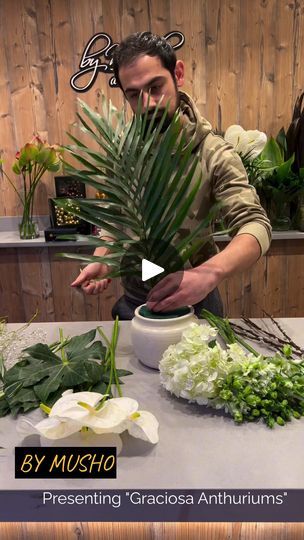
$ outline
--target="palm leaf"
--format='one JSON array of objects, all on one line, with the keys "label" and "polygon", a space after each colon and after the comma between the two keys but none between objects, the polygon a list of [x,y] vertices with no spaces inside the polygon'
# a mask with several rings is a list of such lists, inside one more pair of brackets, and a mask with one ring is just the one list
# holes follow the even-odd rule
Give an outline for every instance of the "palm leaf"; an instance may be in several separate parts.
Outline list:
[{"label": "palm leaf", "polygon": [[111,253],[103,257],[89,256],[81,256],[77,254],[60,254],[70,258],[76,258],[88,262],[103,262],[110,266],[108,276],[123,276],[130,273],[130,269],[118,267],[126,252],[136,258],[149,255],[162,256],[162,260],[169,259],[170,254],[160,252],[171,243],[175,244],[182,261],[186,262],[208,238],[203,232],[216,216],[218,205],[181,241],[177,240],[179,232],[190,213],[204,178],[196,173],[199,157],[193,150],[193,145],[188,139],[176,112],[167,129],[162,133],[162,129],[168,115],[168,105],[164,110],[157,106],[150,120],[148,109],[141,115],[141,102],[131,122],[126,123],[122,114],[103,98],[102,103],[102,115],[93,111],[84,101],[79,100],[81,112],[78,116],[82,130],[91,137],[94,143],[99,145],[99,151],[90,148],[73,135],[69,135],[74,144],[66,147],[66,152],[78,161],[80,168],[67,163],[66,168],[72,176],[105,193],[106,197],[102,202],[98,199],[75,200],[57,199],[56,204],[82,219],[100,227],[114,239],[110,241],[95,238],[94,245],[107,247]]}]

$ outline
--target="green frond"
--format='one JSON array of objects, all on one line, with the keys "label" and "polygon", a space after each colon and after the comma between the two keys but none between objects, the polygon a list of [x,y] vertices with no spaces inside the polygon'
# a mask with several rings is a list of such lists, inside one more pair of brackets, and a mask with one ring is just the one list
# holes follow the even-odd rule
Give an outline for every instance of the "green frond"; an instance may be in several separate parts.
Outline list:
[{"label": "green frond", "polygon": [[[193,150],[193,144],[188,140],[177,111],[168,127],[163,130],[168,114],[168,103],[166,108],[156,107],[151,118],[148,109],[141,115],[141,102],[131,122],[125,121],[123,112],[120,112],[102,96],[102,114],[95,112],[84,101],[78,100],[82,112],[78,116],[81,129],[93,140],[92,148],[70,133],[72,144],[65,147],[66,153],[77,160],[79,167],[66,163],[66,170],[73,176],[96,189],[105,193],[106,199],[66,200],[57,198],[56,203],[65,210],[101,228],[105,235],[110,235],[115,240],[109,241],[96,238],[93,245],[109,247],[112,256],[98,257],[100,261],[111,265],[110,276],[124,275],[130,270],[119,268],[120,260],[126,252],[132,250],[132,242],[138,242],[134,248],[133,256],[160,255],[160,250],[172,243],[180,254],[182,262],[186,262],[208,238],[203,232],[216,216],[218,205],[182,240],[178,240],[179,232],[190,213],[204,179],[197,171],[199,157]],[[97,260],[95,256],[90,257],[68,254],[66,256],[92,262]],[[162,252],[162,261],[171,255]]]}]

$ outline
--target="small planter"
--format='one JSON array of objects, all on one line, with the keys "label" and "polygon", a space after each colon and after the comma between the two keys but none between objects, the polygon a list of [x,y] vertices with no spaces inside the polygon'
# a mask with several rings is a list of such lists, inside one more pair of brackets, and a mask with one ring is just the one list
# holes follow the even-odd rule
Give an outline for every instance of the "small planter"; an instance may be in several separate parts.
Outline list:
[{"label": "small planter", "polygon": [[197,322],[197,318],[194,314],[194,310],[191,305],[169,313],[155,313],[151,312],[143,305],[136,308],[134,317],[131,324],[131,336],[134,352],[137,358],[145,365],[158,370],[160,360],[165,350],[172,344],[178,343],[181,339],[183,331],[192,323]]}]

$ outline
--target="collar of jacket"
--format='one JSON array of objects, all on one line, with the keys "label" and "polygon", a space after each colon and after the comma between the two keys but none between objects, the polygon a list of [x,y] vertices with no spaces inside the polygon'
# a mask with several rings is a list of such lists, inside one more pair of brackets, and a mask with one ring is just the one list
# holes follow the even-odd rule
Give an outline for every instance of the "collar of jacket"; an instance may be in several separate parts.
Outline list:
[{"label": "collar of jacket", "polygon": [[180,101],[178,110],[181,116],[181,122],[184,129],[186,133],[186,137],[187,141],[184,149],[186,149],[192,139],[194,144],[193,151],[195,151],[202,141],[212,130],[212,126],[206,119],[202,117],[192,99],[189,95],[184,92],[180,91],[179,94]]}]

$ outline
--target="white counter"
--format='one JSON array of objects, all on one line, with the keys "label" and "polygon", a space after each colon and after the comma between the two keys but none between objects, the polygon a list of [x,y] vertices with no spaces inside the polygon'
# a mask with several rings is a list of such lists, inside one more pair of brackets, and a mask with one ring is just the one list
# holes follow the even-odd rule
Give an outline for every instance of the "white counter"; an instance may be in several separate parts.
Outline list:
[{"label": "white counter", "polygon": [[[134,374],[124,378],[123,395],[137,399],[141,409],[151,411],[158,419],[160,426],[160,442],[154,446],[125,434],[123,436],[123,449],[117,464],[117,480],[60,480],[56,479],[14,480],[14,445],[35,446],[40,443],[38,437],[22,441],[22,437],[16,432],[16,421],[10,415],[0,419],[0,445],[5,447],[4,455],[0,456],[0,489],[64,489],[129,488],[146,489],[244,488],[249,489],[304,488],[304,463],[303,458],[304,436],[304,420],[293,420],[284,427],[276,426],[272,431],[261,422],[236,425],[231,418],[218,411],[189,403],[171,396],[160,385],[158,372],[145,367],[133,356],[130,340],[130,322],[120,322],[120,334],[117,353],[118,366],[131,370]],[[112,322],[80,322],[76,323],[32,323],[31,328],[39,327],[47,331],[48,343],[58,338],[58,328],[62,327],[67,335],[80,334],[102,323],[107,335],[111,334]],[[291,338],[304,346],[303,319],[281,319],[281,323]],[[8,328],[17,328],[18,324],[10,324]]]}]

